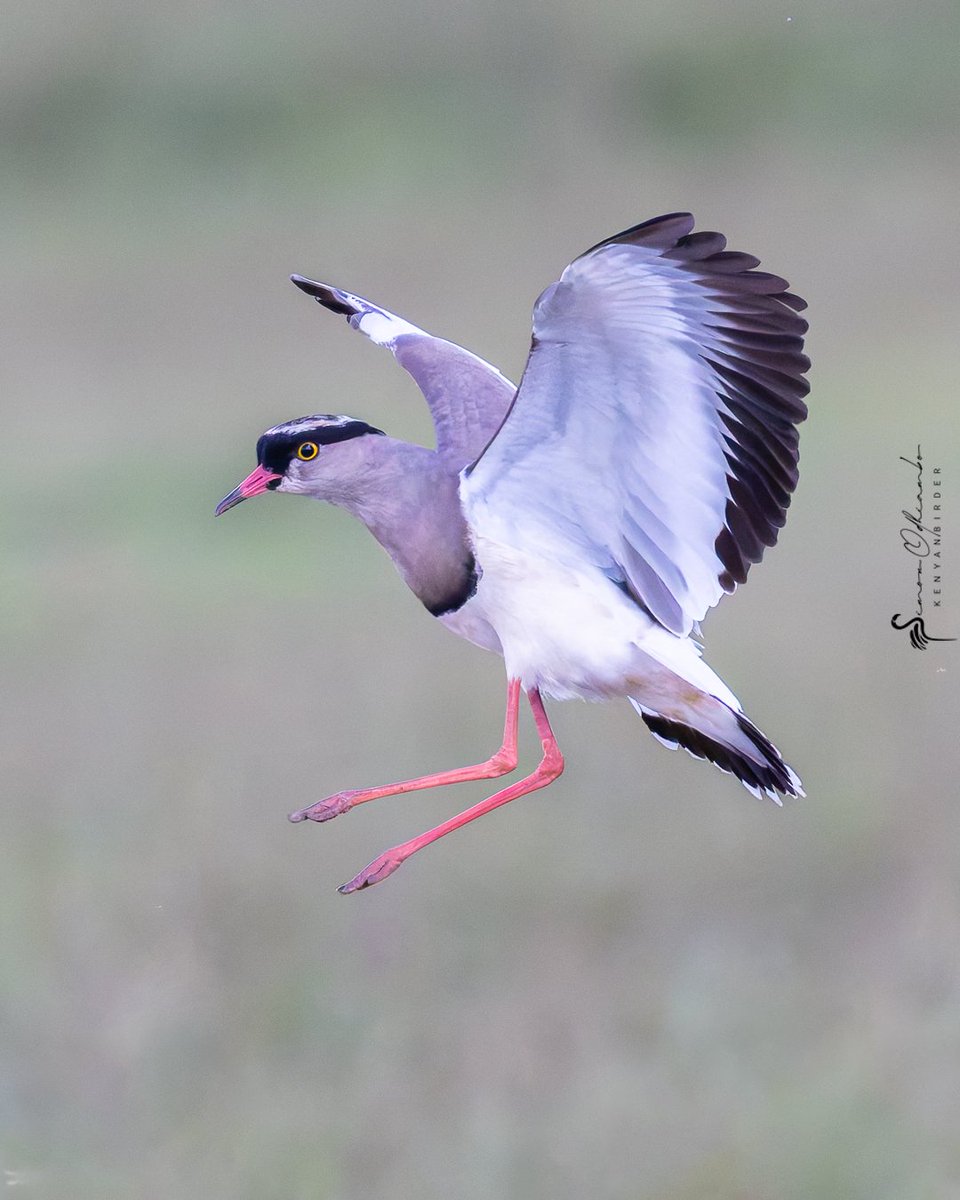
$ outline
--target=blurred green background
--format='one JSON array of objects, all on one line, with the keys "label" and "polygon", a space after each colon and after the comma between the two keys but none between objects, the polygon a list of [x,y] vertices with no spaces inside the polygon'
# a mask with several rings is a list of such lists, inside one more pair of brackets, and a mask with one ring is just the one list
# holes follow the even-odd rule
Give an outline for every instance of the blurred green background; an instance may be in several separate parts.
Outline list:
[{"label": "blurred green background", "polygon": [[[959,13],[955,4],[726,2],[445,4],[437,0],[166,4],[42,1],[5,10],[0,113],[3,469],[0,473],[2,762],[0,1169],[18,1197],[341,1200],[365,1196],[789,1200],[960,1196],[959,642],[914,652],[889,618],[912,609],[912,568],[897,534],[916,482],[899,458],[920,444],[945,473],[944,607],[927,631],[960,636],[960,445],[956,222]],[[682,207],[787,278],[810,303],[811,419],[803,429],[801,490],[779,548],[705,623],[708,658],[803,777],[810,798],[777,811],[705,764],[660,749],[626,705],[552,707],[569,768],[560,783],[440,842],[375,890],[345,900],[334,889],[379,852],[482,797],[482,785],[381,801],[327,826],[289,826],[284,814],[331,791],[478,760],[498,744],[503,667],[432,623],[367,534],[336,510],[269,496],[213,522],[213,505],[254,466],[254,440],[265,426],[311,411],[349,412],[411,439],[430,437],[420,395],[391,359],[308,302],[286,280],[296,270],[355,289],[520,374],[534,297],[576,253],[616,229]]]}]

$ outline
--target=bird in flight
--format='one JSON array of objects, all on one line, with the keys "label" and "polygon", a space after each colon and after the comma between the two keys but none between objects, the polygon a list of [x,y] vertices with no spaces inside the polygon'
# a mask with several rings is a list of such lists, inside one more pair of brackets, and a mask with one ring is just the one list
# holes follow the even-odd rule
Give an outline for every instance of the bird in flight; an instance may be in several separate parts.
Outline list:
[{"label": "bird in flight", "polygon": [[574,260],[534,304],[532,345],[519,388],[476,355],[342,289],[294,275],[296,286],[395,356],[423,392],[437,430],[435,450],[395,439],[354,416],[312,415],[275,425],[258,438],[256,469],[218,504],[217,515],[265,490],[301,494],[346,508],[366,525],[429,612],[460,637],[503,656],[508,679],[503,744],[486,762],[384,786],[338,792],[290,815],[291,821],[326,821],[372,799],[448,784],[500,777],[516,768],[519,697],[526,695],[542,745],[542,759],[533,773],[419,836],[386,851],[338,890],[348,894],[384,880],[416,851],[493,809],[553,782],[564,764],[542,700],[627,698],[659,741],[715,763],[758,797],[803,796],[800,780],[768,738],[745,716],[735,695],[701,657],[698,622],[775,543],[798,479],[798,425],[806,416],[805,304],[751,255],[726,250],[722,234],[693,231],[693,216],[676,212],[647,221],[601,242]]}]

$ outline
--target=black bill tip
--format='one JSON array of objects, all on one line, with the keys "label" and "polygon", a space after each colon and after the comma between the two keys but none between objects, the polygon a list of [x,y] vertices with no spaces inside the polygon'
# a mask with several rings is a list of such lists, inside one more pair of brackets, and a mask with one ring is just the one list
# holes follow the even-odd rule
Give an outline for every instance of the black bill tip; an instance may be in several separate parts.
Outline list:
[{"label": "black bill tip", "polygon": [[217,504],[214,515],[219,516],[242,501],[246,498],[242,490],[242,484],[232,491]]}]

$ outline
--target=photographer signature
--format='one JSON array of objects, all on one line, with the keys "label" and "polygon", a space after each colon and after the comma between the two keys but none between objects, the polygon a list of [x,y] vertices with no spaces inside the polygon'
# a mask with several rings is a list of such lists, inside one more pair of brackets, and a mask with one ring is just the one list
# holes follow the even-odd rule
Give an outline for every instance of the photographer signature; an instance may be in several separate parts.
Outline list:
[{"label": "photographer signature", "polygon": [[[917,473],[916,507],[914,511],[900,510],[906,525],[900,529],[901,544],[907,552],[917,559],[916,582],[916,615],[901,621],[901,614],[897,612],[891,620],[892,627],[898,631],[907,630],[911,645],[916,649],[923,650],[933,641],[943,642],[958,640],[951,637],[934,637],[926,632],[923,615],[924,560],[930,556],[933,547],[934,571],[939,572],[941,529],[939,512],[941,507],[939,503],[934,504],[935,515],[932,526],[924,525],[924,469],[921,448],[918,444],[915,460],[900,456],[900,460],[915,468]],[[940,499],[940,484],[939,468],[934,469],[934,498]],[[935,596],[940,596],[940,576],[934,574]],[[941,601],[935,598],[933,607],[941,607]]]}]

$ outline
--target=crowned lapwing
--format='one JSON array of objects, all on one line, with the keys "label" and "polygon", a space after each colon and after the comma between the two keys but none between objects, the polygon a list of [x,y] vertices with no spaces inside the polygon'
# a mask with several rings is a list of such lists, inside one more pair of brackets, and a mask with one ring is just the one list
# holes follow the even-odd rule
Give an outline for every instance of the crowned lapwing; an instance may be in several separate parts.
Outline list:
[{"label": "crowned lapwing", "polygon": [[735,695],[701,658],[698,623],[723,594],[734,591],[777,538],[798,478],[798,424],[806,417],[803,302],[748,254],[728,252],[721,234],[693,231],[693,216],[681,213],[656,218],[607,239],[581,255],[544,291],[534,306],[532,345],[519,388],[479,357],[339,288],[293,275],[295,285],[394,355],[422,390],[436,427],[436,450],[400,441],[354,417],[316,414],[276,425],[259,437],[256,469],[217,506],[218,514],[263,491],[298,493],[341,506],[364,522],[429,612],[454,633],[504,657],[508,682],[505,730],[500,749],[485,763],[380,787],[339,792],[290,815],[292,821],[325,821],[373,798],[502,775],[516,768],[519,695],[526,694],[542,744],[543,758],[534,773],[423,834],[381,855],[339,891],[352,892],[383,880],[413,853],[478,816],[557,779],[564,765],[541,698],[628,699],[660,742],[710,760],[758,796],[803,795],[800,780],[766,736],[745,716]]}]

